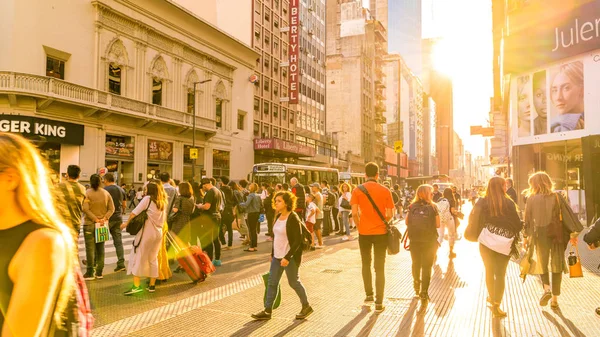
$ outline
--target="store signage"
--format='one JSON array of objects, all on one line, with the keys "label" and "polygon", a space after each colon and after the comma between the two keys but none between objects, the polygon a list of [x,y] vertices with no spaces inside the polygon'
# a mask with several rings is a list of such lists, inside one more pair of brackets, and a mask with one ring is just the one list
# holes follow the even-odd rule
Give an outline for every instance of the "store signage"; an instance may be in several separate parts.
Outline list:
[{"label": "store signage", "polygon": [[134,146],[132,137],[127,137],[115,136],[107,135],[105,145],[105,154],[108,156],[117,156],[122,157],[133,158],[134,154]]},{"label": "store signage", "polygon": [[290,142],[279,139],[268,138],[270,139],[254,139],[254,150],[278,150],[298,154],[309,157],[314,157],[316,152],[315,148],[300,144]]},{"label": "store signage", "polygon": [[289,20],[290,24],[289,47],[289,74],[288,78],[289,90],[289,104],[298,104],[298,92],[299,70],[299,8],[300,0],[291,0],[289,5],[290,9],[290,16]]},{"label": "store signage", "polygon": [[25,137],[48,142],[54,142],[63,144],[84,145],[84,126],[70,123],[28,116],[0,114],[0,132],[4,132],[20,134]]},{"label": "store signage", "polygon": [[152,140],[148,140],[148,160],[172,161],[173,157],[173,143],[161,141]]},{"label": "store signage", "polygon": [[[513,21],[511,31],[517,31],[507,37],[505,44],[505,61],[504,68],[506,73],[520,73],[564,59],[598,49],[600,49],[600,1],[592,1],[569,12],[570,2],[564,2],[565,10],[560,10],[552,6],[546,6],[546,10],[559,14],[553,15],[538,12],[524,15],[522,21]],[[534,15],[538,20],[531,20]]]}]

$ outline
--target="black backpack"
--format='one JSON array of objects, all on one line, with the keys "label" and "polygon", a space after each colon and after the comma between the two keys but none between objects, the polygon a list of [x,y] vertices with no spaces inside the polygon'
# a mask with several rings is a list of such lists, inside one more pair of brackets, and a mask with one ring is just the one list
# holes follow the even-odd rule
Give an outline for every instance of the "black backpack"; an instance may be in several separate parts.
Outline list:
[{"label": "black backpack", "polygon": [[436,213],[432,205],[427,203],[419,202],[410,206],[409,213],[409,219],[407,226],[408,236],[411,242],[431,242],[436,240],[438,236],[435,224]]}]

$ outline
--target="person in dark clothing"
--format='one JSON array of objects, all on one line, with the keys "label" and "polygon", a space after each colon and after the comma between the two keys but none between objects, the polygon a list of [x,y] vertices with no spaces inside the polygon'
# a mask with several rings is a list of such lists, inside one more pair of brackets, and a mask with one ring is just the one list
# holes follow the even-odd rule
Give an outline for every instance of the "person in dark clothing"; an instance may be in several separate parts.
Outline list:
[{"label": "person in dark clothing", "polygon": [[420,185],[417,190],[415,199],[409,207],[407,214],[406,221],[408,234],[410,241],[410,250],[412,262],[412,271],[414,288],[416,295],[420,297],[421,303],[420,312],[425,312],[429,302],[429,297],[428,293],[431,277],[431,272],[438,247],[437,238],[437,230],[440,226],[440,217],[437,211],[437,207],[433,205],[432,199],[433,193],[433,188],[429,185]]},{"label": "person in dark clothing", "polygon": [[433,194],[432,201],[436,203],[443,197],[442,193],[439,190],[439,185],[435,184],[433,186]]},{"label": "person in dark clothing", "polygon": [[343,230],[340,225],[339,215],[340,211],[339,204],[339,200],[340,196],[339,189],[337,186],[332,186],[331,190],[330,191],[334,196],[334,203],[332,209],[332,215],[334,223],[335,228],[334,229],[335,232],[337,232],[337,235],[343,235],[345,234],[341,231]]},{"label": "person in dark clothing", "polygon": [[272,187],[268,187],[267,190],[267,196],[264,200],[263,203],[263,207],[265,211],[265,216],[267,221],[268,227],[268,231],[266,235],[270,237],[269,241],[271,241],[273,236],[273,227],[274,221],[275,211],[272,205],[273,203],[273,199],[275,191]]},{"label": "person in dark clothing", "polygon": [[105,190],[111,195],[115,209],[108,222],[110,233],[112,237],[118,259],[116,269],[115,267],[114,272],[125,271],[125,267],[124,252],[122,240],[122,231],[120,227],[123,222],[122,215],[124,214],[127,207],[126,195],[123,189],[115,184],[114,174],[108,173],[104,176]]},{"label": "person in dark clothing", "polygon": [[[522,229],[522,224],[515,204],[506,193],[506,181],[500,177],[494,177],[489,180],[485,196],[477,202],[473,211],[472,221],[469,225],[484,230],[497,236],[501,236],[508,239],[513,239],[512,243],[505,240],[480,240],[480,252],[484,263],[486,275],[486,284],[489,296],[487,300],[492,306],[492,315],[497,318],[503,318],[507,316],[506,312],[500,309],[505,287],[505,279],[508,263],[510,259],[510,253],[507,255],[498,251],[511,251],[516,249],[516,237]],[[507,247],[504,245],[512,245]]]},{"label": "person in dark clothing", "polygon": [[222,185],[221,190],[224,196],[225,206],[222,215],[223,231],[221,231],[222,235],[222,241],[225,241],[224,234],[225,229],[228,232],[227,245],[221,249],[226,250],[231,249],[233,241],[233,229],[232,224],[234,220],[234,208],[238,204],[235,197],[232,189],[227,185]]},{"label": "person in dark clothing", "polygon": [[202,211],[200,218],[200,227],[202,227],[200,240],[204,249],[216,267],[221,265],[221,245],[218,233],[221,223],[221,216],[219,212],[220,203],[223,202],[221,192],[212,184],[210,179],[206,178],[203,178],[200,183],[202,189],[205,193],[203,200],[203,203],[196,204],[196,208]]},{"label": "person in dark clothing", "polygon": [[514,184],[513,179],[509,178],[507,179],[506,180],[506,184],[507,188],[506,193],[515,203],[516,204],[518,204],[518,196],[516,191],[513,186]]},{"label": "person in dark clothing", "polygon": [[[293,177],[290,181],[291,187],[291,191],[297,199],[295,212],[303,219],[305,216],[305,210],[306,206],[305,199],[305,195],[310,193],[310,189],[307,193],[304,186],[298,182],[297,178]],[[288,191],[285,188],[284,186],[284,191]]]}]

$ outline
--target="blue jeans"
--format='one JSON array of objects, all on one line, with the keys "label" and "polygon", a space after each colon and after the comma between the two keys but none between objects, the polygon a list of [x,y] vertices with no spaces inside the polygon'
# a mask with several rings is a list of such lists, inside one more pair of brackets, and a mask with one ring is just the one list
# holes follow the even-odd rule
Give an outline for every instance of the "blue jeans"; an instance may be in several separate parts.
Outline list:
[{"label": "blue jeans", "polygon": [[300,299],[303,308],[309,305],[308,301],[306,291],[299,278],[299,268],[293,259],[290,260],[287,267],[281,267],[281,259],[272,258],[270,269],[269,281],[265,306],[265,311],[271,312],[276,297],[279,284],[284,271],[284,269],[290,286],[293,290],[294,289]]},{"label": "blue jeans", "polygon": [[95,241],[95,225],[93,224],[90,225],[84,224],[83,228],[84,232],[84,237],[86,252],[86,264],[87,268],[86,275],[94,275],[94,271],[101,275],[104,267],[105,249],[105,242],[97,243]]},{"label": "blue jeans", "polygon": [[122,231],[120,227],[122,223],[122,218],[121,220],[109,221],[109,227],[110,233],[112,237],[116,252],[118,258],[117,267],[125,267],[124,250],[122,240]]},{"label": "blue jeans", "polygon": [[350,212],[348,211],[341,211],[342,219],[343,224],[345,229],[346,235],[350,236],[350,225],[349,216]]}]

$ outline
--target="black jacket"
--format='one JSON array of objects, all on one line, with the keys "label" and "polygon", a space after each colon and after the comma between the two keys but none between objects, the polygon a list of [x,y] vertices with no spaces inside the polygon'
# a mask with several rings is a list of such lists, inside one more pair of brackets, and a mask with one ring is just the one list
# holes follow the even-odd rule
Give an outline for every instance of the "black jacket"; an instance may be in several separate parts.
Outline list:
[{"label": "black jacket", "polygon": [[295,184],[292,188],[291,186],[291,191],[297,198],[296,205],[297,209],[295,210],[303,210],[306,208],[305,199],[305,190],[303,185],[299,183]]},{"label": "black jacket", "polygon": [[512,187],[506,191],[507,195],[515,202],[516,205],[518,202],[518,197],[516,192],[514,188]]},{"label": "black jacket", "polygon": [[600,242],[600,219],[595,222],[595,224],[591,226],[589,232],[585,234],[583,238],[585,242],[589,245],[595,243],[596,244]]},{"label": "black jacket", "polygon": [[515,234],[519,233],[523,228],[523,226],[517,211],[516,205],[513,200],[505,199],[503,205],[503,215],[495,217],[491,215],[490,209],[487,198],[482,198],[476,203],[475,208],[481,208],[481,219],[473,219],[481,221],[480,226],[483,227],[483,225],[490,224],[494,227],[507,230]]},{"label": "black jacket", "polygon": [[[285,259],[289,261],[293,258],[299,268],[303,254],[302,243],[301,224],[302,222],[298,214],[292,211],[288,217],[286,224],[286,230],[287,238],[289,242],[290,248],[289,252],[286,254]],[[276,214],[274,223],[279,219],[280,214]],[[271,257],[274,257],[274,249],[272,244]],[[273,241],[275,241],[277,237],[273,236]]]}]

